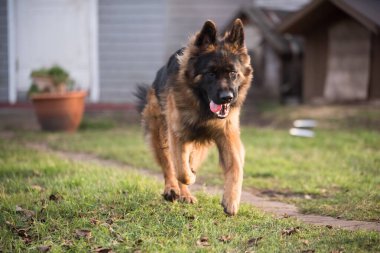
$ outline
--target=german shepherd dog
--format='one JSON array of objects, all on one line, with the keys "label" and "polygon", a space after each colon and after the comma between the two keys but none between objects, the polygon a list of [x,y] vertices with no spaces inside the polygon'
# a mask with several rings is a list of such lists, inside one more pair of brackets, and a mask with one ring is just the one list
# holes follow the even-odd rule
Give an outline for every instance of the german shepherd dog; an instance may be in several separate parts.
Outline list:
[{"label": "german shepherd dog", "polygon": [[201,31],[190,39],[187,46],[179,50],[171,56],[167,64],[159,70],[151,87],[138,87],[136,95],[139,100],[137,107],[141,113],[146,137],[163,172],[165,183],[163,197],[170,201],[179,200],[189,203],[196,203],[196,199],[189,191],[188,186],[194,183],[196,179],[196,171],[204,159],[211,144],[215,143],[218,149],[220,164],[224,171],[225,180],[222,204],[226,213],[234,216],[238,211],[241,193],[245,152],[240,137],[240,127],[239,118],[240,110],[250,86],[253,72],[244,42],[243,24],[240,19],[236,19],[231,28],[222,38],[218,37],[215,24],[211,21],[205,22]]}]

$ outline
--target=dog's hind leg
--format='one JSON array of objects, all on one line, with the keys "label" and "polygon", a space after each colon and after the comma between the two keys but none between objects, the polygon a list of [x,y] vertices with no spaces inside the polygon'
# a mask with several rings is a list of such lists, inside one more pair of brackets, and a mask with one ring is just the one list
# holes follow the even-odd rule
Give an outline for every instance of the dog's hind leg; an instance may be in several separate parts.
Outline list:
[{"label": "dog's hind leg", "polygon": [[165,117],[162,116],[159,103],[153,89],[151,89],[148,94],[148,102],[142,114],[143,116],[143,123],[145,130],[146,136],[149,143],[154,154],[156,160],[162,169],[165,181],[165,186],[163,194],[164,199],[169,201],[173,201],[178,199],[180,195],[180,191],[177,179],[176,178],[174,166],[170,157],[167,132],[165,121]]},{"label": "dog's hind leg", "polygon": [[208,150],[210,145],[208,144],[201,144],[195,143],[189,157],[190,167],[193,173],[195,174],[202,163],[206,158],[208,153]]}]

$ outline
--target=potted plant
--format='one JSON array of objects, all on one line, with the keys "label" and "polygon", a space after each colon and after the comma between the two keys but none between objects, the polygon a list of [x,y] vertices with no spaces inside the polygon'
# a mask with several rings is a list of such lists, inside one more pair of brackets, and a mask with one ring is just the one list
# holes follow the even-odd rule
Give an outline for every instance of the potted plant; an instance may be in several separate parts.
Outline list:
[{"label": "potted plant", "polygon": [[34,106],[38,121],[42,129],[48,131],[60,131],[75,132],[81,121],[83,115],[85,98],[87,93],[85,91],[75,90],[74,87],[74,83],[68,72],[58,65],[55,65],[50,68],[42,68],[32,71],[31,74],[32,83],[29,90],[28,95],[32,101]]}]

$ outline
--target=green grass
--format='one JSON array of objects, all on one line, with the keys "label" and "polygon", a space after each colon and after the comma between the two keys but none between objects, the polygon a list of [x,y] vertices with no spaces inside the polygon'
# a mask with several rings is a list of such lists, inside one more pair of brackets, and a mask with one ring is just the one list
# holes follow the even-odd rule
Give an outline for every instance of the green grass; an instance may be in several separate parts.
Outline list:
[{"label": "green grass", "polygon": [[[346,252],[380,252],[380,233],[368,232],[361,231],[353,232],[306,225],[291,219],[276,219],[244,204],[237,217],[226,217],[219,204],[220,198],[210,198],[203,194],[198,194],[199,203],[195,205],[165,202],[160,195],[162,188],[160,184],[131,172],[64,160],[48,153],[30,150],[15,142],[11,143],[0,140],[0,252],[37,252],[40,246],[51,246],[50,252],[90,252],[99,247],[111,248],[116,252],[133,252],[139,249],[143,252],[243,252],[247,250],[258,252],[299,252],[310,249],[319,252],[328,252],[342,250]],[[72,144],[74,140],[86,142],[83,137],[96,137],[95,133],[86,132],[76,135],[46,135],[51,142],[67,138]],[[124,136],[130,129],[119,133],[114,131],[105,134],[109,137]],[[207,237],[209,246],[198,246],[197,241],[203,236]],[[282,235],[282,230],[299,227],[296,233],[289,235]],[[76,230],[89,230],[88,237],[77,237]],[[233,238],[228,242],[218,241],[223,235]],[[249,243],[252,238],[261,238],[257,244]],[[24,210],[30,210],[35,213],[28,218],[29,212]],[[16,212],[16,205],[21,209]]]},{"label": "green grass", "polygon": [[[243,127],[242,137],[246,150],[246,157],[244,187],[248,190],[252,188],[260,192],[270,192],[272,197],[297,204],[303,212],[327,215],[348,219],[367,220],[380,220],[380,133],[363,129],[347,130],[322,129],[317,131],[316,138],[310,139],[291,137],[286,130],[266,128]],[[138,125],[129,125],[128,127],[103,130],[93,130],[81,131],[76,134],[51,134],[37,133],[21,134],[22,138],[28,137],[34,140],[47,141],[52,148],[74,151],[93,153],[102,157],[121,161],[137,167],[149,168],[156,171],[160,170],[154,161],[150,151],[145,143]],[[216,150],[212,149],[207,160],[198,173],[198,181],[209,184],[222,184],[223,179],[221,170],[218,166],[218,156]]]}]

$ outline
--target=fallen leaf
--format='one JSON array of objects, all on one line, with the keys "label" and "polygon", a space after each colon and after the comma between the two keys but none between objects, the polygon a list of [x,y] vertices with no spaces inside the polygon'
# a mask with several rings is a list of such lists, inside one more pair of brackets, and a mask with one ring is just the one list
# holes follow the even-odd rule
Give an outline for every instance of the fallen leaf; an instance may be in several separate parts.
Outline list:
[{"label": "fallen leaf", "polygon": [[43,245],[38,247],[39,252],[46,252],[50,251],[51,247],[51,245]]},{"label": "fallen leaf", "polygon": [[52,194],[49,196],[49,200],[52,201],[58,202],[59,201],[63,200],[63,197],[61,195],[57,194]]},{"label": "fallen leaf", "polygon": [[94,218],[91,218],[90,221],[91,224],[96,225],[100,223],[100,221]]},{"label": "fallen leaf", "polygon": [[31,218],[31,217],[35,216],[35,212],[27,209],[23,209],[23,208],[17,205],[16,206],[16,212],[19,213],[23,214],[27,219]]},{"label": "fallen leaf", "polygon": [[95,249],[94,252],[101,253],[111,253],[113,252],[112,249],[108,248],[99,247]]},{"label": "fallen leaf", "polygon": [[91,231],[89,230],[82,229],[79,229],[75,230],[75,232],[77,239],[84,238],[88,239],[91,238]]},{"label": "fallen leaf", "polygon": [[199,240],[197,240],[196,244],[199,246],[204,247],[211,246],[209,242],[209,238],[206,236],[201,236]]},{"label": "fallen leaf", "polygon": [[143,242],[143,240],[141,239],[139,239],[135,241],[135,246],[140,246]]},{"label": "fallen leaf", "polygon": [[28,237],[27,231],[28,233],[29,229],[30,228],[25,228],[27,229],[18,229],[16,230],[17,234],[21,237]]},{"label": "fallen leaf", "polygon": [[305,249],[307,250],[302,250],[301,253],[315,253],[315,250],[313,249]]},{"label": "fallen leaf", "polygon": [[45,188],[39,185],[31,185],[31,189],[32,189],[38,192],[41,192],[45,190]]},{"label": "fallen leaf", "polygon": [[292,227],[294,228],[284,229],[280,232],[282,233],[280,234],[284,235],[288,236],[298,232],[299,228],[300,227]]},{"label": "fallen leaf", "polygon": [[232,239],[233,238],[229,235],[222,235],[219,239],[219,241],[226,243],[230,242]]},{"label": "fallen leaf", "polygon": [[25,244],[30,244],[32,242],[32,238],[30,236],[22,238],[22,240],[23,240]]},{"label": "fallen leaf", "polygon": [[248,248],[249,247],[257,246],[259,241],[264,237],[256,237],[258,238],[253,238],[249,239],[247,243],[248,244]]},{"label": "fallen leaf", "polygon": [[106,223],[109,223],[107,224],[112,225],[114,222],[112,218],[108,218],[106,221]]},{"label": "fallen leaf", "polygon": [[304,239],[300,241],[302,242],[302,243],[307,246],[309,245],[309,241],[305,239]]},{"label": "fallen leaf", "polygon": [[17,229],[17,228],[12,225],[10,225],[6,222],[8,226],[12,226],[14,227],[11,227],[11,230],[19,236],[23,240],[25,244],[28,244],[32,242],[32,238],[27,232],[31,229],[29,228],[23,228]]}]

